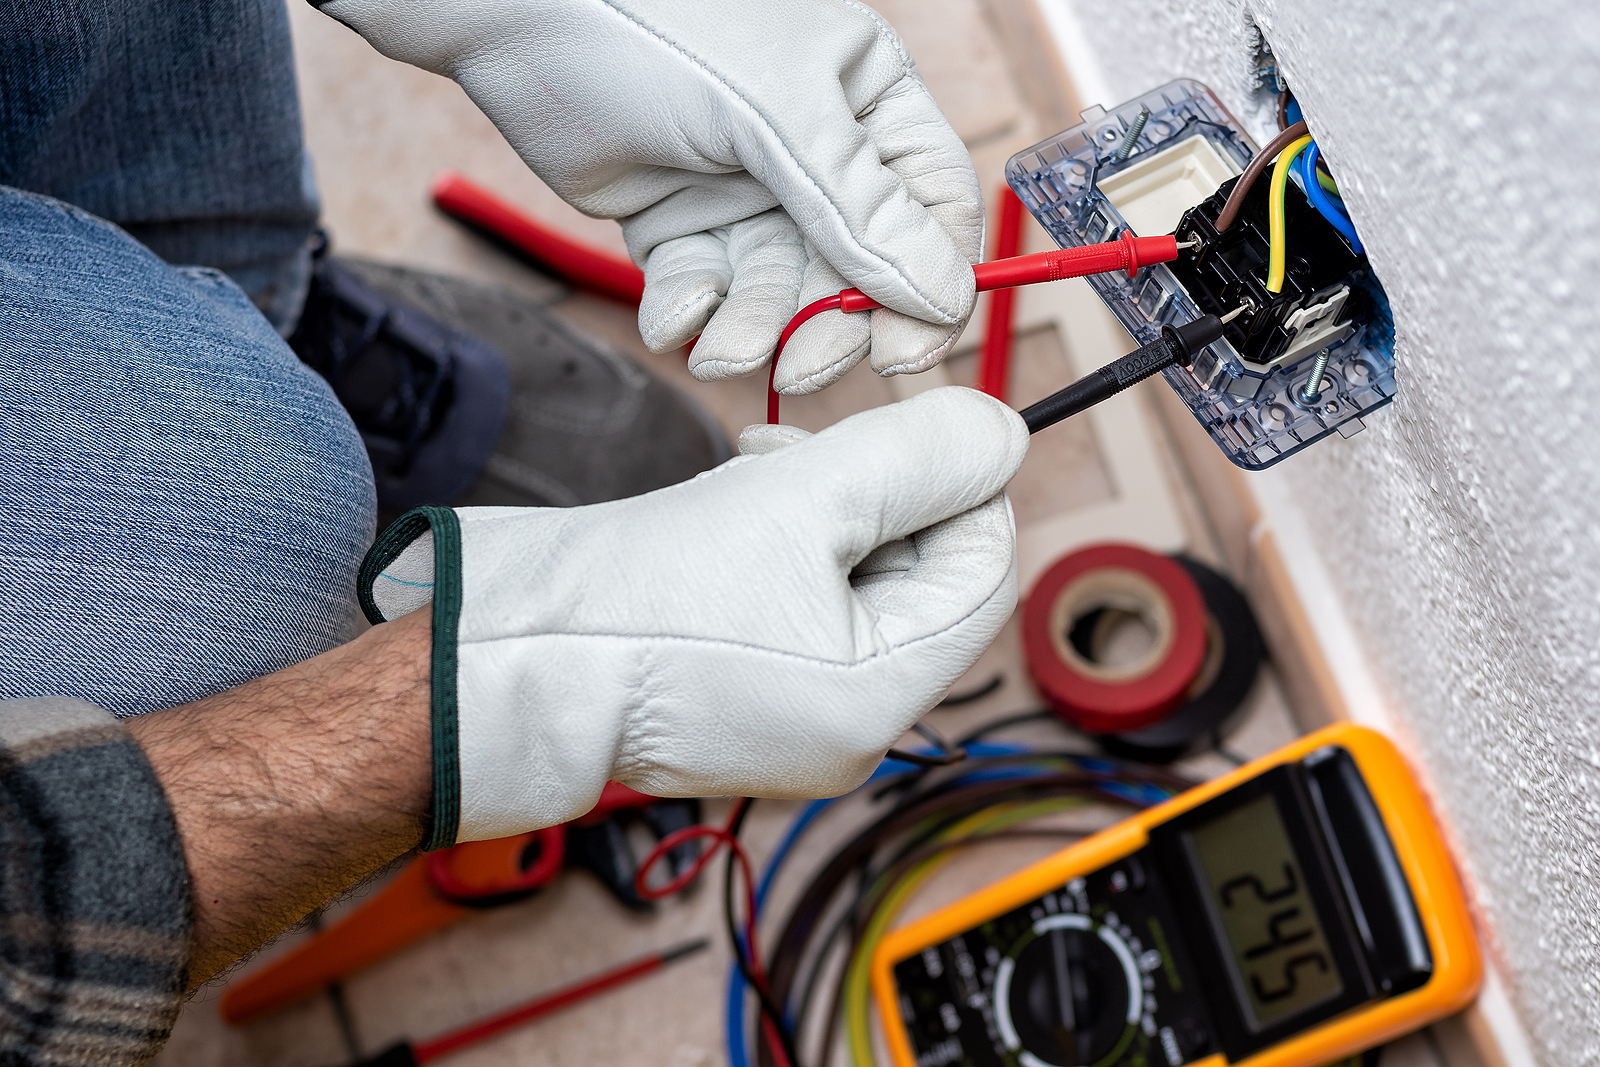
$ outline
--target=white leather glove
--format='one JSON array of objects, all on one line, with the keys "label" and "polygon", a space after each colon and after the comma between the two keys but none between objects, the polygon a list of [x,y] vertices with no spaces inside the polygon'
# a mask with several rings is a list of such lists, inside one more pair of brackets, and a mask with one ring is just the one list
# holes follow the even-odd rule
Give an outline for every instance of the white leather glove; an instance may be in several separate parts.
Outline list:
[{"label": "white leather glove", "polygon": [[800,330],[784,351],[776,384],[788,394],[815,391],[837,379],[871,350],[872,366],[881,374],[926,370],[948,353],[974,307],[972,264],[981,257],[984,221],[981,193],[968,155],[923,84],[914,63],[892,28],[866,5],[850,0],[327,0],[320,9],[352,27],[387,56],[454,78],[492,120],[531,168],[567,201],[590,215],[620,219],[632,256],[647,274],[639,328],[650,348],[666,351],[701,333],[689,366],[708,381],[749,373],[767,365],[783,326],[803,303],[854,285],[892,310],[822,317]]},{"label": "white leather glove", "polygon": [[1020,418],[1001,403],[970,389],[944,388],[857,415],[777,451],[738,457],[687,482],[634,498],[578,508],[422,508],[386,529],[362,565],[358,589],[370,619],[381,623],[432,602],[434,817],[426,848],[509,835],[570,820],[591,809],[608,779],[660,796],[736,795],[815,798],[843,793],[863,781],[898,738],[970,667],[1012,613],[1017,596],[1012,516],[1002,490],[1024,458],[1029,437]]}]

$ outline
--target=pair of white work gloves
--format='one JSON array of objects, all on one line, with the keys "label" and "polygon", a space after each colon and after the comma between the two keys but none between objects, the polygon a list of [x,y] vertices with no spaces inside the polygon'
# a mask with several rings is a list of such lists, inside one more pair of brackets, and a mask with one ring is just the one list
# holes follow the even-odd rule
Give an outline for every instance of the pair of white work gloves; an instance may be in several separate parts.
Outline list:
[{"label": "pair of white work gloves", "polygon": [[[967,389],[942,389],[855,416],[813,436],[785,426],[746,429],[739,457],[690,481],[633,499],[573,509],[419,509],[385,531],[361,571],[362,603],[375,622],[433,603],[434,821],[426,846],[509,835],[582,815],[612,778],[654,795],[828,796],[852,789],[989,644],[1015,606],[1014,527],[1003,489],[1026,453],[1026,428],[1006,406]],[[587,214],[618,219],[646,278],[639,328],[653,350],[673,349],[699,334],[690,369],[707,380],[763,369],[786,322],[807,302],[855,285],[885,306],[870,313],[819,315],[790,340],[775,377],[781,392],[820,390],[868,354],[879,374],[925,371],[945,356],[971,314],[985,216],[972,164],[892,28],[864,4],[843,0],[330,0],[320,9],[352,27],[386,55],[456,79],[551,188]]]}]

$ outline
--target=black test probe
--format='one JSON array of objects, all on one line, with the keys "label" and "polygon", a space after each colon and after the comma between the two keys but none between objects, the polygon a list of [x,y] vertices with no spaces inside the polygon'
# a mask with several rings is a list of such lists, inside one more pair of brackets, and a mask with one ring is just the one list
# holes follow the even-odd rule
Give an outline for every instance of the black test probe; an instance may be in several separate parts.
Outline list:
[{"label": "black test probe", "polygon": [[1178,326],[1164,326],[1158,339],[1106,365],[1051,395],[1021,410],[1021,414],[1031,434],[1079,413],[1170,366],[1190,364],[1197,353],[1223,336],[1223,320],[1213,315],[1206,315],[1194,321]]}]

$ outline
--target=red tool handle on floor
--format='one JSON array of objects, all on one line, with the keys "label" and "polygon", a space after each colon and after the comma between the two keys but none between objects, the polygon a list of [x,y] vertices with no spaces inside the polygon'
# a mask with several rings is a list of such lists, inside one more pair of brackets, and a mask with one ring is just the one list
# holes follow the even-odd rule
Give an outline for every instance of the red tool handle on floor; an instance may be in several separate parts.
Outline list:
[{"label": "red tool handle on floor", "polygon": [[520,1006],[426,1041],[400,1043],[354,1067],[419,1067],[487,1039],[506,1030],[579,1002],[607,990],[657,971],[669,963],[705,949],[709,944],[708,939],[701,938],[659,953],[653,954],[558,990]]},{"label": "red tool handle on floor", "polygon": [[[979,390],[1002,401],[1006,401],[1013,333],[1015,294],[1012,288],[996,289],[989,298],[987,326],[977,365],[975,385]],[[1009,185],[1003,185],[999,193],[998,217],[993,260],[1002,260],[1016,256],[1021,246],[1021,234],[1024,206]]]},{"label": "red tool handle on floor", "polygon": [[631,261],[583,244],[525,214],[490,191],[459,174],[447,171],[436,177],[432,189],[433,202],[442,212],[514,246],[574,285],[636,306],[642,299],[645,275]]}]

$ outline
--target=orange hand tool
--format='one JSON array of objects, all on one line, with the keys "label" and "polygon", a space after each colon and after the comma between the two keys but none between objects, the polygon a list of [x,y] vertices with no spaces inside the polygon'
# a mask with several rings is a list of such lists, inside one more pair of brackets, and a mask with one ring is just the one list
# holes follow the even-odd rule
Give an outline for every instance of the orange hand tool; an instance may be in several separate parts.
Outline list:
[{"label": "orange hand tool", "polygon": [[[299,1000],[357,972],[413,942],[477,910],[521,899],[551,881],[563,869],[569,823],[501,839],[468,843],[420,855],[375,896],[301,946],[232,983],[221,999],[220,1010],[226,1022],[236,1026]],[[616,783],[607,783],[597,806],[575,823],[590,827],[625,809],[644,809],[660,801]]]}]

